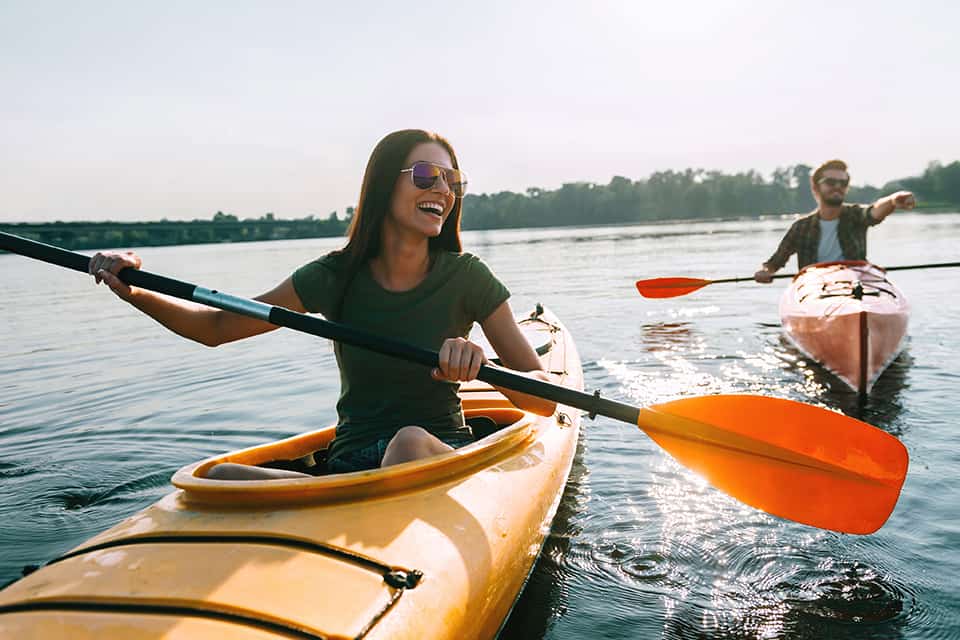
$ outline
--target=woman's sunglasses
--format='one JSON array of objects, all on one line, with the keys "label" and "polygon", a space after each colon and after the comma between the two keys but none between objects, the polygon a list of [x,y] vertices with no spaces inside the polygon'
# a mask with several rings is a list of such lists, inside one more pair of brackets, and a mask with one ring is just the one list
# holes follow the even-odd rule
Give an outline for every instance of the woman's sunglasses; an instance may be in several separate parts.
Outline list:
[{"label": "woman's sunglasses", "polygon": [[401,173],[410,173],[414,185],[419,189],[426,190],[434,187],[441,175],[452,193],[458,198],[464,196],[468,182],[466,174],[461,171],[422,161],[417,161],[409,168],[401,170]]}]

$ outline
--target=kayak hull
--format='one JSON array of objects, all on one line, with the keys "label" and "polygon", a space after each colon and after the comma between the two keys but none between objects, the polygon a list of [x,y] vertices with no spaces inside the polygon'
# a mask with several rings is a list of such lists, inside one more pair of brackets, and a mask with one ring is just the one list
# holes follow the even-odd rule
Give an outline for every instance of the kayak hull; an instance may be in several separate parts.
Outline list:
[{"label": "kayak hull", "polygon": [[804,355],[819,363],[851,389],[861,394],[868,394],[876,380],[903,348],[908,327],[910,308],[905,296],[886,277],[886,273],[882,268],[863,261],[812,264],[801,271],[782,295],[779,307],[782,325],[788,338]]},{"label": "kayak hull", "polygon": [[[466,415],[490,417],[500,428],[472,445],[440,456],[373,471],[286,480],[230,482],[206,479],[203,472],[219,462],[263,463],[270,460],[302,458],[332,439],[333,427],[189,464],[174,475],[175,492],[0,592],[0,635],[21,638],[123,638],[127,639],[232,638],[259,640],[282,638],[492,638],[497,634],[531,571],[560,500],[575,455],[580,423],[580,411],[562,405],[553,416],[541,417],[518,410],[490,386],[475,380],[460,389]],[[527,321],[549,336],[551,346],[541,357],[546,369],[560,375],[565,386],[582,389],[581,363],[570,335],[548,310]]]}]

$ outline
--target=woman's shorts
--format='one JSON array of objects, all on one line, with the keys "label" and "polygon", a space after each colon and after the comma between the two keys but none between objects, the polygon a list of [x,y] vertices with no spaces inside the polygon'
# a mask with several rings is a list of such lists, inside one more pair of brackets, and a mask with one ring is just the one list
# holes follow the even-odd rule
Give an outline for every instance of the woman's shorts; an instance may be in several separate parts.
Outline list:
[{"label": "woman's shorts", "polygon": [[[364,448],[346,453],[327,462],[328,473],[345,473],[379,468],[383,458],[391,438],[383,438]],[[463,434],[440,439],[441,441],[456,449],[466,446],[475,442],[475,438],[469,434]]]}]

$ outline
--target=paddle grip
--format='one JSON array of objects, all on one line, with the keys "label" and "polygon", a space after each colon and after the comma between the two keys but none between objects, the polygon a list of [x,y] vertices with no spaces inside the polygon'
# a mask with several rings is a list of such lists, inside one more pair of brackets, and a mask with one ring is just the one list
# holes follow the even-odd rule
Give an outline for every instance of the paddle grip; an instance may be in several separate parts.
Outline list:
[{"label": "paddle grip", "polygon": [[87,272],[89,263],[89,257],[53,246],[24,238],[4,232],[0,232],[0,249],[15,253],[82,272]]},{"label": "paddle grip", "polygon": [[[0,249],[5,250],[88,274],[90,257],[85,255],[4,232],[0,232]],[[135,269],[125,268],[117,274],[119,279],[125,283],[192,301],[195,285]]]}]

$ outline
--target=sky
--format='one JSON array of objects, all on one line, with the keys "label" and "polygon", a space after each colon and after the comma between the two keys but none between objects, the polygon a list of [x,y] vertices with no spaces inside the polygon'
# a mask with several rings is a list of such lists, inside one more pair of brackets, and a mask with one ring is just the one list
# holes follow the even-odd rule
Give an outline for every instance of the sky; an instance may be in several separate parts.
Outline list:
[{"label": "sky", "polygon": [[430,1],[113,1],[1,0],[0,11],[0,222],[209,219],[217,210],[247,218],[270,212],[281,218],[325,216],[355,204],[368,155],[381,137],[398,128],[423,128],[439,132],[453,143],[473,193],[554,189],[569,181],[605,184],[616,174],[638,181],[659,170],[697,168],[733,173],[754,169],[767,176],[776,168],[840,157],[850,164],[853,183],[880,185],[891,179],[920,174],[930,162],[960,160],[960,39],[953,33],[960,22],[960,4],[944,0],[823,2],[731,1]]}]

